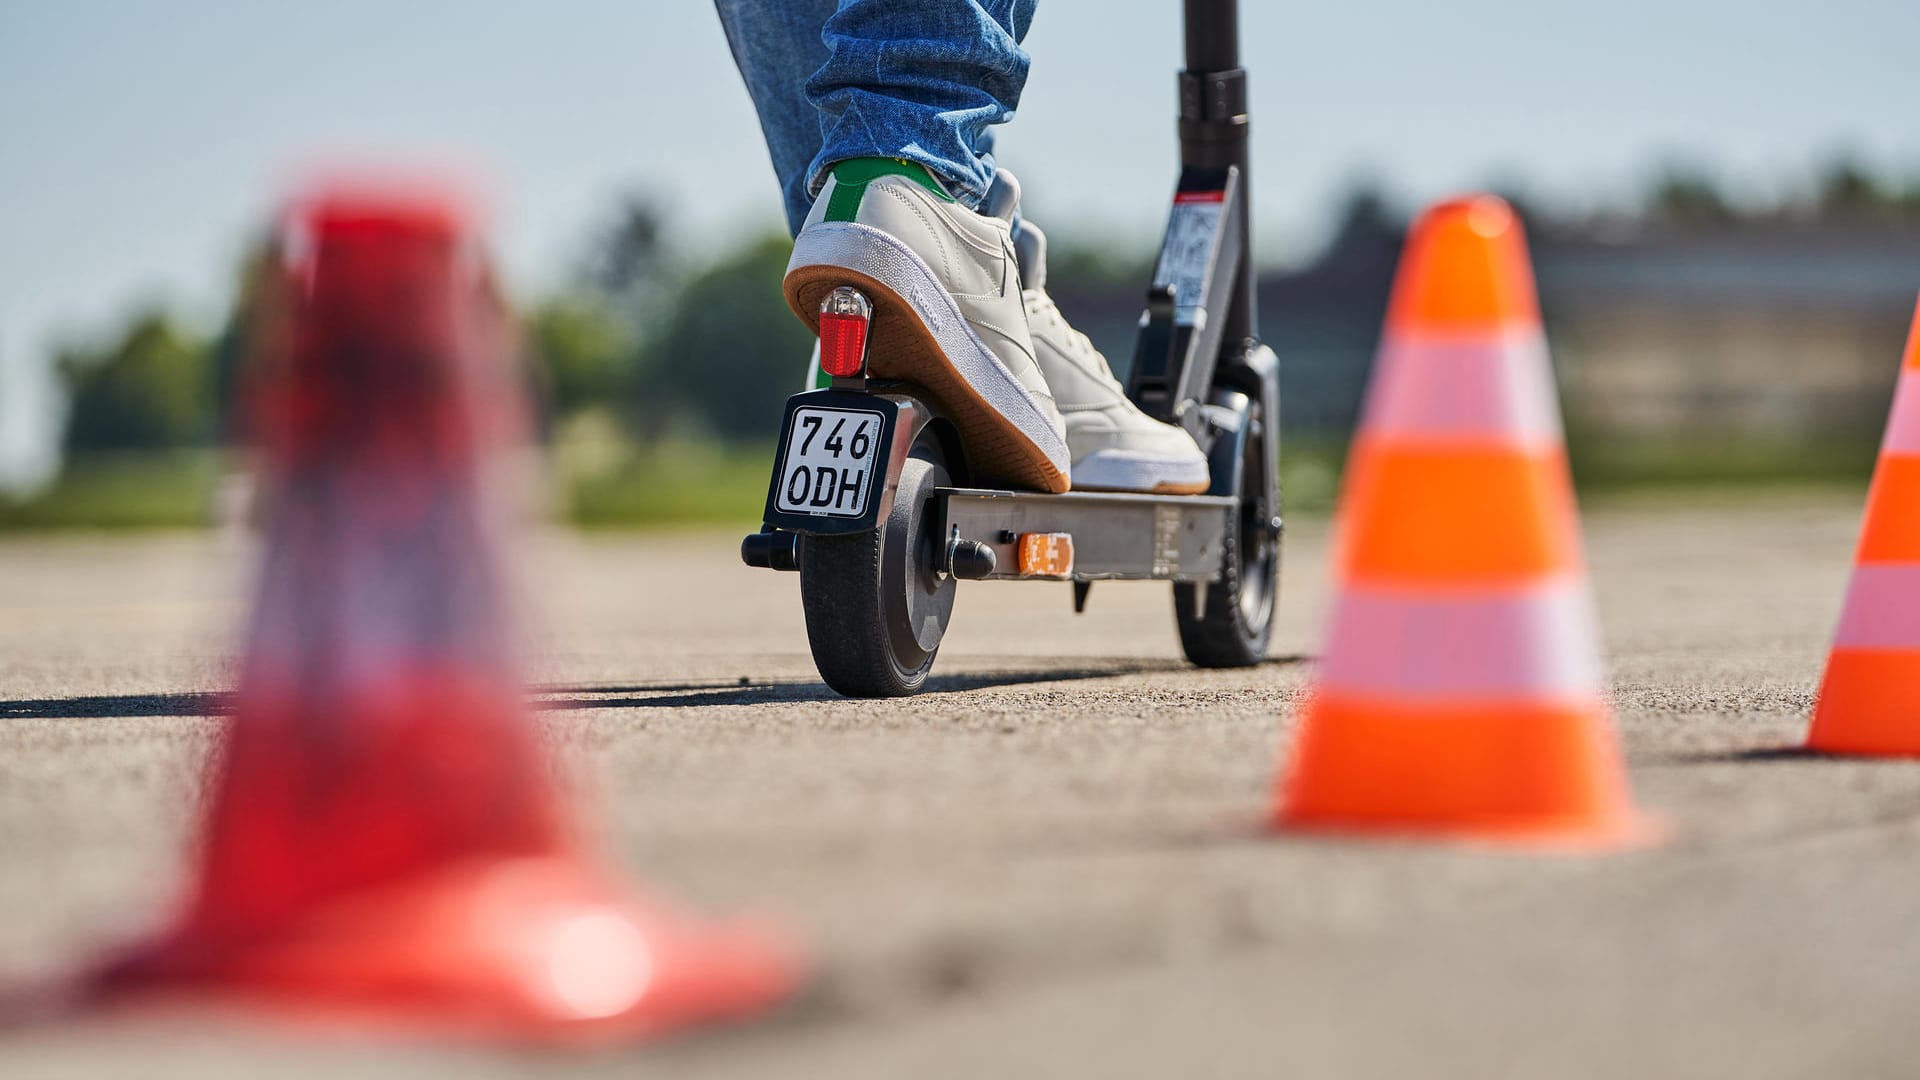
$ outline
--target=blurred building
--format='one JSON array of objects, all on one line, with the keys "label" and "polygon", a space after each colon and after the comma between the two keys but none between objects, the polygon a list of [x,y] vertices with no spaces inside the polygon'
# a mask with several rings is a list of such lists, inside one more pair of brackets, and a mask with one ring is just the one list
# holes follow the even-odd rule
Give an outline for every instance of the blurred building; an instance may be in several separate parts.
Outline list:
[{"label": "blurred building", "polygon": [[[1570,431],[1591,445],[1636,444],[1691,448],[1741,444],[1871,446],[1881,431],[1920,281],[1920,229],[1744,224],[1720,228],[1681,229],[1634,226],[1536,227],[1531,238],[1538,280]],[[1370,200],[1356,200],[1323,257],[1297,272],[1264,272],[1260,284],[1261,331],[1283,358],[1284,423],[1292,438],[1343,440],[1357,417],[1404,233]],[[1117,288],[1075,293],[1063,281],[1060,302],[1122,370],[1129,363],[1141,298]]]},{"label": "blurred building", "polygon": [[1882,427],[1920,280],[1920,233],[1784,226],[1615,236],[1551,236],[1535,246],[1539,279],[1571,421],[1591,434],[1624,439],[1715,438],[1800,441],[1873,439]]}]

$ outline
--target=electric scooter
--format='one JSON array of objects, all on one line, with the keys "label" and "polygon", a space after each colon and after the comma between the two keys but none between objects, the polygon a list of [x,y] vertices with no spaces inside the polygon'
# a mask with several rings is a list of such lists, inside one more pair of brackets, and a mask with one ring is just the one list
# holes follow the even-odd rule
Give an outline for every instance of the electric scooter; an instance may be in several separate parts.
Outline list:
[{"label": "electric scooter", "polygon": [[819,355],[832,384],[788,400],[760,530],[742,540],[741,557],[749,566],[798,572],[811,652],[824,682],[846,697],[905,696],[921,690],[951,619],[958,580],[1064,580],[1072,582],[1074,610],[1084,613],[1093,581],[1165,580],[1173,583],[1175,616],[1185,656],[1200,667],[1245,667],[1264,659],[1273,626],[1283,528],[1279,479],[1279,363],[1273,351],[1258,341],[1250,231],[1246,73],[1239,65],[1237,0],[1184,0],[1185,68],[1178,76],[1180,173],[1141,323],[1126,393],[1148,415],[1185,428],[1209,457],[1210,489],[1200,496],[1072,492],[1059,495],[972,487],[966,448],[951,425],[911,383],[868,379],[867,349],[873,306],[855,287],[835,287],[821,304]]}]

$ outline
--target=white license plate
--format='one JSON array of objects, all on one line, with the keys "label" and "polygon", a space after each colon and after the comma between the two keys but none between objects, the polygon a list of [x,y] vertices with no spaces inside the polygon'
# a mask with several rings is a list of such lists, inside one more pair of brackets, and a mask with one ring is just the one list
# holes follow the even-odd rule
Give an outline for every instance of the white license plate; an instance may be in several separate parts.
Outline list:
[{"label": "white license plate", "polygon": [[879,442],[884,418],[881,413],[859,410],[805,406],[794,409],[779,477],[776,506],[782,512],[839,517],[859,517],[866,513],[872,474],[880,458]]}]

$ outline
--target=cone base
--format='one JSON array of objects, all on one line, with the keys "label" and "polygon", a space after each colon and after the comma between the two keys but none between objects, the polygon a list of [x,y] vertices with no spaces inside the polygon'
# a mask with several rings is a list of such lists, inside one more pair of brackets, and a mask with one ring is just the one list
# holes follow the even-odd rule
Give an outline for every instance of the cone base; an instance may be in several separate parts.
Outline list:
[{"label": "cone base", "polygon": [[1873,649],[1838,647],[1831,652],[1804,749],[1823,754],[1874,757],[1920,757],[1920,649]]},{"label": "cone base", "polygon": [[637,904],[610,882],[562,858],[523,858],[468,865],[317,906],[298,920],[245,936],[189,923],[103,969],[91,983],[93,1000],[115,1004],[154,1001],[264,1006],[293,1020],[346,1021],[375,1029],[535,1044],[611,1042],[646,1037],[690,1025],[742,1016],[777,1005],[798,986],[802,963],[785,941],[757,926],[707,926],[650,905]]},{"label": "cone base", "polygon": [[1271,824],[1278,829],[1589,851],[1625,849],[1657,842],[1664,830],[1634,810],[1602,701],[1418,703],[1321,691],[1312,698],[1303,719],[1293,761]]},{"label": "cone base", "polygon": [[1846,735],[1829,735],[1817,738],[1811,737],[1799,748],[1809,753],[1834,757],[1903,759],[1920,759],[1920,747],[1914,746],[1911,738],[1895,740],[1866,737],[1854,733]]}]

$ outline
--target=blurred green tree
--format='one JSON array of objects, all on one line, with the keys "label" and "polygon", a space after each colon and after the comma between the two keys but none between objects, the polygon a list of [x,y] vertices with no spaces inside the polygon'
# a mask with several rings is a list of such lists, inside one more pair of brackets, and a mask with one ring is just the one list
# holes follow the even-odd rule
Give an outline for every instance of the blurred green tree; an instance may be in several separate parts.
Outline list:
[{"label": "blurred green tree", "polygon": [[211,346],[211,369],[209,379],[216,406],[214,419],[216,436],[222,443],[232,444],[243,441],[248,435],[241,396],[245,379],[244,368],[253,345],[265,287],[281,255],[277,235],[268,228],[257,234],[245,249],[234,275],[234,297],[230,304],[226,321]]},{"label": "blurred green tree", "polygon": [[1891,192],[1883,189],[1871,174],[1852,158],[1842,157],[1830,163],[1819,181],[1816,198],[1817,208],[1823,219],[1849,219],[1885,215],[1897,209],[1897,197]]},{"label": "blurred green tree", "polygon": [[593,407],[615,403],[627,388],[637,346],[630,328],[603,296],[589,290],[575,290],[544,300],[525,319],[527,342],[545,374],[544,385],[551,413],[561,419]]},{"label": "blurred green tree", "polygon": [[180,326],[165,313],[156,309],[137,314],[117,339],[101,348],[69,347],[60,352],[56,365],[70,397],[64,444],[69,453],[109,450],[133,450],[204,445],[212,435],[215,408],[209,348],[206,343]]},{"label": "blurred green tree", "polygon": [[657,433],[693,421],[712,434],[731,439],[769,437],[777,428],[785,398],[802,388],[812,337],[784,302],[781,284],[792,243],[783,233],[750,242],[688,279],[665,306],[656,333],[649,336],[637,383],[637,408],[644,430]]},{"label": "blurred green tree", "polygon": [[1722,192],[1717,182],[1703,171],[1687,166],[1672,166],[1656,183],[1648,200],[1647,216],[1661,223],[1679,226],[1719,226],[1733,223],[1739,215]]},{"label": "blurred green tree", "polygon": [[666,215],[653,195],[642,193],[629,195],[616,209],[606,227],[589,250],[582,276],[583,290],[602,299],[637,327],[652,317],[669,285],[674,270],[666,240]]},{"label": "blurred green tree", "polygon": [[639,368],[650,331],[674,286],[676,272],[665,239],[665,216],[654,196],[639,192],[623,199],[592,238],[571,283],[540,300],[523,314],[522,325],[547,421],[554,424],[599,408],[634,427]]}]

